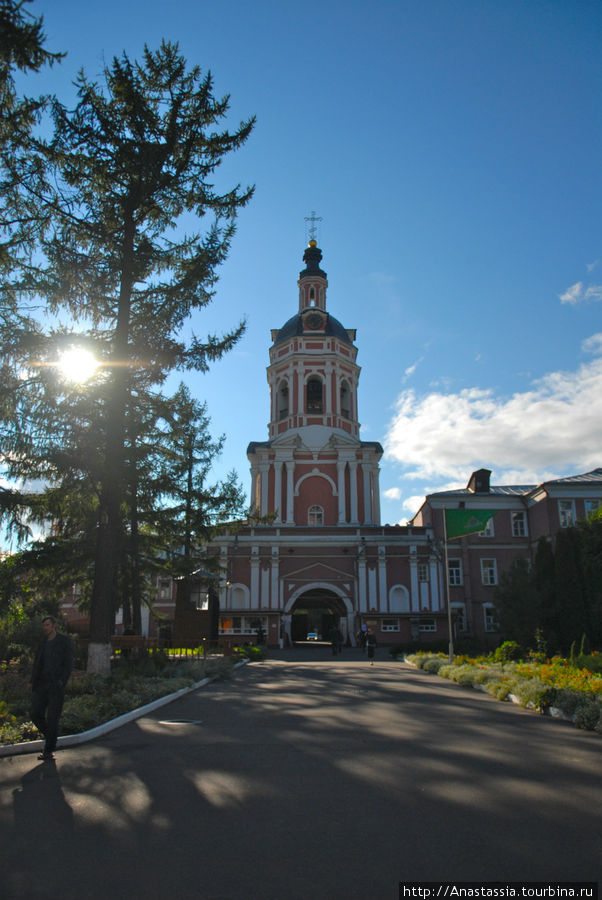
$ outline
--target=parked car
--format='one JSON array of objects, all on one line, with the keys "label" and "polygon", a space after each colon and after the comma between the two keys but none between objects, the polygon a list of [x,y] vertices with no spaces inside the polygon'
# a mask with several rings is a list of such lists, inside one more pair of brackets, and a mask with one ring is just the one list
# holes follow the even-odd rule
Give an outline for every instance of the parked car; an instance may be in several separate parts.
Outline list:
[{"label": "parked car", "polygon": [[316,631],[312,631],[307,634],[306,640],[311,641],[318,641],[322,640],[322,636],[317,632]]}]

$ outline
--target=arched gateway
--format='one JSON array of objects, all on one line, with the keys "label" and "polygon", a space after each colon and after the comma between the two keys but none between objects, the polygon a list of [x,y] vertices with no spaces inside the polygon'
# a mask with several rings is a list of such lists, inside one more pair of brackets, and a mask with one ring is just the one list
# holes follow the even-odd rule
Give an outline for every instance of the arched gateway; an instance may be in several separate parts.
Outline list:
[{"label": "arched gateway", "polygon": [[333,625],[338,626],[346,642],[348,634],[353,636],[353,607],[351,601],[340,591],[330,585],[316,584],[300,588],[292,594],[285,610],[285,622],[288,626],[287,631],[291,643],[305,641],[310,633],[319,635],[321,639],[327,640]]}]

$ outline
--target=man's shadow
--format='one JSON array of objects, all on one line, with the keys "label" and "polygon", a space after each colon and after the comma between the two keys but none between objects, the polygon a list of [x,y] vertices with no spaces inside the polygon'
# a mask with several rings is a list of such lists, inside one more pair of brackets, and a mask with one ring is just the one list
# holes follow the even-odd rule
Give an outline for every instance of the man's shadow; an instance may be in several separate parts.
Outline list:
[{"label": "man's shadow", "polygon": [[48,883],[49,873],[53,871],[57,848],[66,841],[72,841],[74,828],[74,813],[65,798],[55,761],[48,761],[38,765],[21,778],[21,786],[13,791],[14,828],[7,855],[7,872],[12,896],[26,896],[28,892],[33,895],[40,889],[40,884]]},{"label": "man's shadow", "polygon": [[15,829],[17,834],[23,833],[30,841],[34,831],[43,830],[48,837],[48,830],[55,829],[73,831],[73,812],[65,798],[55,760],[43,762],[22,777],[21,786],[13,791],[13,804]]}]

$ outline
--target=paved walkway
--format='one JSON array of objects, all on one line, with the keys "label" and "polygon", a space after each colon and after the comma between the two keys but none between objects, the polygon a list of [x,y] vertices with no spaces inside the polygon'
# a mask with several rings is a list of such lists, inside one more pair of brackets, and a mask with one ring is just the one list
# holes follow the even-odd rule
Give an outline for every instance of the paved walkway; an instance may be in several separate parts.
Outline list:
[{"label": "paved walkway", "polygon": [[470,880],[591,881],[599,877],[602,824],[601,738],[381,657],[372,668],[357,649],[333,658],[328,648],[312,647],[272,654],[268,661],[246,666],[227,681],[213,683],[98,740],[59,752],[55,765],[39,764],[34,756],[20,756],[0,760],[0,897],[5,898],[240,898],[388,898],[398,897],[398,881]]}]

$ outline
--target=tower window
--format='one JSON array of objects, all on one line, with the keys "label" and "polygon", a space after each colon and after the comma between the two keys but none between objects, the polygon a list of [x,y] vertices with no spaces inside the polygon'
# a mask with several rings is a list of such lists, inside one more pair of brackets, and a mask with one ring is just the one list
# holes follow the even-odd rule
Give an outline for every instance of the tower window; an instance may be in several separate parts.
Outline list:
[{"label": "tower window", "polygon": [[350,394],[349,387],[346,381],[341,382],[340,395],[340,412],[342,417],[349,419],[351,418],[350,401]]},{"label": "tower window", "polygon": [[324,515],[322,507],[317,505],[314,505],[309,508],[308,513],[308,525],[313,526],[319,526],[323,525],[324,521]]},{"label": "tower window", "polygon": [[323,413],[323,386],[321,380],[316,377],[311,377],[307,383],[307,402],[306,407],[308,413]]},{"label": "tower window", "polygon": [[286,381],[283,381],[278,392],[278,416],[280,420],[288,416],[289,408],[289,396],[288,385]]}]

